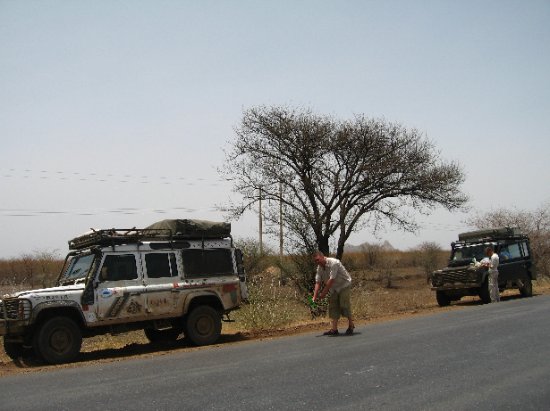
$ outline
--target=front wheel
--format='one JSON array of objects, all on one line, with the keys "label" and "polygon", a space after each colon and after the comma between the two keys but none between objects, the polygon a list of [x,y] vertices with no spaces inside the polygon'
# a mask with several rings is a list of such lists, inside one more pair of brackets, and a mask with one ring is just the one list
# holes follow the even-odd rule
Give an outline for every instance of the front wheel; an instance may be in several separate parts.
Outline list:
[{"label": "front wheel", "polygon": [[54,317],[47,320],[40,325],[36,331],[33,342],[35,353],[47,363],[52,364],[57,364],[69,362],[75,359],[80,351],[82,340],[82,335],[80,329],[74,321],[66,317]]},{"label": "front wheel", "polygon": [[186,338],[192,343],[199,346],[212,344],[217,341],[221,334],[221,316],[219,311],[210,306],[202,305],[193,309],[187,316],[185,320],[185,326],[184,333]]},{"label": "front wheel", "polygon": [[28,356],[31,350],[28,348],[24,347],[23,343],[17,342],[12,342],[4,340],[3,344],[4,346],[4,350],[8,357],[14,361],[19,359],[19,358]]},{"label": "front wheel", "polygon": [[451,300],[449,296],[443,291],[436,291],[436,299],[440,307],[448,306],[451,304]]}]

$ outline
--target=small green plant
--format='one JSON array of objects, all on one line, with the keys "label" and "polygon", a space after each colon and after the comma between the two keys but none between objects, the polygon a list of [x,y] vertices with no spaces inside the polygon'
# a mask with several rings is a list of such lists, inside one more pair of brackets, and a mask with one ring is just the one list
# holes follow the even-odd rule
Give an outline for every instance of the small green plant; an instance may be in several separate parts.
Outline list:
[{"label": "small green plant", "polygon": [[328,308],[328,299],[324,299],[317,301],[313,301],[313,297],[309,294],[306,298],[306,303],[308,306],[310,310],[312,319],[315,319],[317,317],[323,316],[326,312]]}]

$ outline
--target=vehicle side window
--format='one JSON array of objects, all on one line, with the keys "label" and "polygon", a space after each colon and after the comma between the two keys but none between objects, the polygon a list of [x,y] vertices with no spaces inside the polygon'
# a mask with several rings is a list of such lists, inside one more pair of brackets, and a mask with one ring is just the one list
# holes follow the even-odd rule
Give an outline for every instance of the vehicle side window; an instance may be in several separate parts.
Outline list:
[{"label": "vehicle side window", "polygon": [[233,267],[233,261],[232,254],[230,249],[191,249],[189,250],[183,250],[182,253],[185,277],[190,278],[230,275],[234,274]]},{"label": "vehicle side window", "polygon": [[508,247],[509,257],[510,259],[514,259],[521,258],[522,256],[519,244],[517,243],[513,244],[509,244]]},{"label": "vehicle side window", "polygon": [[104,281],[111,281],[132,280],[138,278],[137,271],[136,260],[134,254],[126,254],[122,255],[106,255],[101,271],[101,279]]},{"label": "vehicle side window", "polygon": [[529,257],[529,249],[527,244],[528,243],[524,241],[520,243],[521,249],[522,249],[522,253],[524,257]]},{"label": "vehicle side window", "polygon": [[178,276],[177,266],[175,253],[153,253],[145,255],[145,259],[147,274],[148,278],[176,277]]},{"label": "vehicle side window", "polygon": [[507,245],[501,245],[501,246],[498,253],[500,261],[501,262],[503,262],[510,259],[511,257],[511,255]]}]

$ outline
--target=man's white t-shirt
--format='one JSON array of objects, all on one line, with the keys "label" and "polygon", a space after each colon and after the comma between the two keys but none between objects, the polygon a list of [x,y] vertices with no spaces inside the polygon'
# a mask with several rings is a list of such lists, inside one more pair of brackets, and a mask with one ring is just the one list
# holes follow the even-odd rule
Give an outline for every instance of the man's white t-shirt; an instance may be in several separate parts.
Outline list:
[{"label": "man's white t-shirt", "polygon": [[345,268],[341,261],[335,258],[327,257],[325,267],[318,265],[315,280],[317,282],[321,282],[326,283],[330,279],[335,279],[331,290],[334,290],[335,292],[339,292],[343,289],[351,285],[351,277]]},{"label": "man's white t-shirt", "polygon": [[493,253],[490,258],[490,264],[488,272],[491,273],[498,273],[499,257],[497,253]]}]

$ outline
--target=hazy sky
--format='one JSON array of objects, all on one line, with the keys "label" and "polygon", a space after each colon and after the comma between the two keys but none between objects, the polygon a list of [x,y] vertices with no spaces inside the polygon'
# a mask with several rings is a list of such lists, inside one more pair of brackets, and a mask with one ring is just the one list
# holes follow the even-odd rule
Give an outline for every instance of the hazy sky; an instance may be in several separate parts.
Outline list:
[{"label": "hazy sky", "polygon": [[[357,114],[378,117],[423,131],[435,144],[444,159],[458,161],[467,174],[464,190],[471,198],[471,210],[487,211],[501,207],[532,210],[550,202],[550,1],[456,1],[452,0],[416,1],[259,1],[50,1],[0,0],[0,259],[43,250],[67,251],[67,240],[91,228],[146,226],[164,218],[224,219],[213,207],[238,198],[216,172],[245,109],[258,105],[285,105],[310,108],[315,112],[345,119]],[[440,211],[417,220],[424,227],[414,236],[390,228],[375,239],[367,229],[352,236],[351,244],[388,239],[397,248],[406,249],[428,240],[447,246],[465,227],[465,215]],[[235,238],[257,237],[257,216],[252,212],[232,224]]]}]

